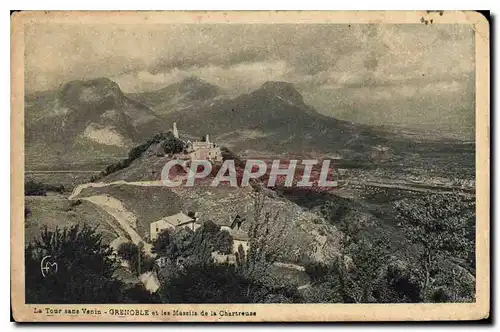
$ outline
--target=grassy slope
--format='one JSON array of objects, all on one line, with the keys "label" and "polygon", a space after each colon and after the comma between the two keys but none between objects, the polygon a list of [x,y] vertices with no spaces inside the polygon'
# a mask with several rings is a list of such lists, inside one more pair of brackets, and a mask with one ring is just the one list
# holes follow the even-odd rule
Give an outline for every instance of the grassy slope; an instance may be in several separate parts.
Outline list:
[{"label": "grassy slope", "polygon": [[26,218],[25,225],[25,237],[26,241],[31,241],[38,237],[45,226],[50,229],[68,227],[75,224],[83,224],[84,222],[93,227],[97,228],[98,232],[102,233],[104,242],[108,244],[118,236],[108,224],[115,222],[113,218],[105,212],[91,203],[84,201],[79,205],[71,206],[72,202],[65,199],[60,199],[48,197],[41,197],[25,197],[25,206],[31,211],[31,215]]},{"label": "grassy slope", "polygon": [[97,195],[109,195],[122,202],[125,208],[137,216],[137,231],[142,236],[149,232],[149,224],[162,218],[179,212],[182,208],[182,202],[177,195],[165,187],[149,187],[122,185],[113,185],[108,187],[96,188],[88,188],[82,191],[81,196],[85,197]]},{"label": "grassy slope", "polygon": [[[163,187],[148,187],[124,185],[112,185],[107,187],[95,188],[88,188],[82,191],[82,197],[97,195],[109,195],[121,201],[125,208],[136,215],[138,219],[137,230],[141,236],[148,232],[150,223],[183,210],[184,212],[193,211],[199,212],[201,221],[210,220],[220,225],[227,224],[229,217],[237,213],[249,220],[241,226],[247,230],[253,217],[253,193],[251,188],[214,188],[206,186],[197,186],[189,188],[182,188],[170,189]],[[279,212],[279,220],[271,224],[272,231],[279,232],[283,224],[286,231],[281,234],[275,234],[283,259],[292,262],[303,262],[314,257],[322,257],[325,251],[334,250],[336,241],[335,236],[337,232],[334,227],[325,224],[317,215],[305,211],[295,204],[284,198],[266,197],[264,211],[274,213]],[[318,249],[317,240],[322,244],[327,243],[324,248]]]},{"label": "grassy slope", "polygon": [[337,205],[343,205],[348,208],[343,213],[339,213],[333,220],[334,224],[338,224],[342,222],[351,223],[360,223],[363,227],[361,234],[364,238],[374,241],[380,239],[386,239],[387,249],[389,253],[404,256],[412,255],[407,250],[407,242],[402,231],[393,217],[392,203],[403,198],[414,198],[422,194],[391,189],[366,187],[360,190],[344,189],[339,189],[339,192],[329,193],[322,193],[306,192],[307,188],[302,190],[281,188],[279,192],[292,201],[301,206],[320,214],[319,207],[326,203],[333,203]]},{"label": "grassy slope", "polygon": [[130,166],[111,174],[102,179],[102,181],[107,182],[111,182],[119,180],[123,180],[129,182],[139,181],[143,181],[160,180],[161,176],[161,171],[165,164],[170,158],[166,157],[159,157],[154,155],[147,157],[141,157],[140,159],[134,160]]}]

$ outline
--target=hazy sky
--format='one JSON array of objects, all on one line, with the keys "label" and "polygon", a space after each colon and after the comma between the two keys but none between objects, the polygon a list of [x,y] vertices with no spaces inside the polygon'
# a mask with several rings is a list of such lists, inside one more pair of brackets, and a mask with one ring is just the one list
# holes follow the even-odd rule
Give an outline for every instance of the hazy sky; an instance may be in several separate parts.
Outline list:
[{"label": "hazy sky", "polygon": [[196,75],[223,88],[230,94],[244,93],[256,88],[268,80],[281,80],[293,83],[309,103],[323,113],[360,122],[379,124],[385,123],[434,127],[459,132],[473,126],[474,112],[474,32],[468,25],[304,25],[241,25],[227,24],[207,25],[195,24],[173,25],[44,25],[30,26],[26,32],[25,75],[27,92],[51,89],[69,80],[108,77],[116,81],[124,92],[146,91],[160,88],[192,75]]}]

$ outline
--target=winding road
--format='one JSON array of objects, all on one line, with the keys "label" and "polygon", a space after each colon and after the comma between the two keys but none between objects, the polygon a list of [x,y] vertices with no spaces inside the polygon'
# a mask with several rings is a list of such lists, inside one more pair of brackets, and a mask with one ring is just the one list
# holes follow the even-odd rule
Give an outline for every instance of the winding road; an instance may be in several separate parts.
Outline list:
[{"label": "winding road", "polygon": [[71,195],[67,198],[70,200],[74,200],[79,199],[88,201],[96,205],[109,214],[117,221],[121,229],[127,234],[134,244],[138,245],[142,242],[145,251],[148,256],[154,257],[156,255],[152,251],[152,245],[150,244],[141,237],[134,228],[137,222],[137,217],[123,206],[122,202],[110,196],[104,195],[97,195],[86,197],[78,198],[78,196],[84,188],[97,187],[103,187],[115,184],[125,184],[149,186],[162,185],[161,181],[157,181],[134,183],[128,183],[124,181],[116,181],[118,182],[106,183],[88,183],[76,186]]}]

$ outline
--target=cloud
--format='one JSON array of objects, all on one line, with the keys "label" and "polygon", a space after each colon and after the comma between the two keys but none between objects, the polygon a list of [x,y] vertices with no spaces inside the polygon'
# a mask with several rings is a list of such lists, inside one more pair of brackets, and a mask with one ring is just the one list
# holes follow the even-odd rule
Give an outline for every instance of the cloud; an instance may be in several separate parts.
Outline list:
[{"label": "cloud", "polygon": [[135,73],[129,73],[112,77],[119,85],[123,91],[128,92],[145,91],[159,89],[165,86],[179,81],[185,78],[193,76],[197,76],[206,81],[219,86],[229,94],[235,95],[248,92],[265,82],[271,80],[284,80],[289,72],[293,70],[285,61],[262,61],[258,62],[243,62],[232,65],[225,66],[217,65],[209,65],[200,67],[196,66],[192,66],[181,69],[175,68],[163,72],[153,73],[146,70]]},{"label": "cloud", "polygon": [[[72,79],[87,79],[104,76],[113,78],[125,92],[154,90],[195,74],[233,94],[246,93],[268,80],[282,80],[294,83],[310,103],[325,114],[349,117],[349,111],[360,113],[355,118],[363,121],[362,110],[352,105],[381,108],[380,121],[385,121],[384,113],[394,116],[392,111],[383,112],[382,107],[392,109],[388,103],[392,100],[399,107],[428,107],[430,113],[457,99],[463,103],[455,108],[465,112],[463,105],[473,113],[474,91],[474,35],[470,25],[392,25],[372,24],[348,25],[318,24],[284,24],[262,25],[253,24],[113,25],[68,25],[47,24],[28,26],[25,36],[25,66],[26,88],[27,92],[52,89]],[[367,121],[374,121],[370,116],[366,116]]]}]

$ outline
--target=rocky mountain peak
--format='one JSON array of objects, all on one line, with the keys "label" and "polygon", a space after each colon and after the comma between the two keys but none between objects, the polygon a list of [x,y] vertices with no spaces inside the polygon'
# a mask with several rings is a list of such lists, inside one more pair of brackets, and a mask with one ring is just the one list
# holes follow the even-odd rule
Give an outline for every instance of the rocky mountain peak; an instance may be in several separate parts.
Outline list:
[{"label": "rocky mountain peak", "polygon": [[68,106],[73,106],[78,105],[82,106],[86,105],[90,107],[102,107],[111,108],[121,101],[124,95],[123,94],[117,83],[107,78],[96,78],[98,79],[86,80],[88,81],[77,80],[71,81],[63,85],[60,89],[58,94],[59,100]]},{"label": "rocky mountain peak", "polygon": [[287,102],[299,105],[304,104],[303,98],[301,94],[296,90],[295,86],[291,83],[284,82],[280,81],[267,81],[257,90],[253,92],[259,95],[263,95],[267,97],[275,97],[284,101]]}]

